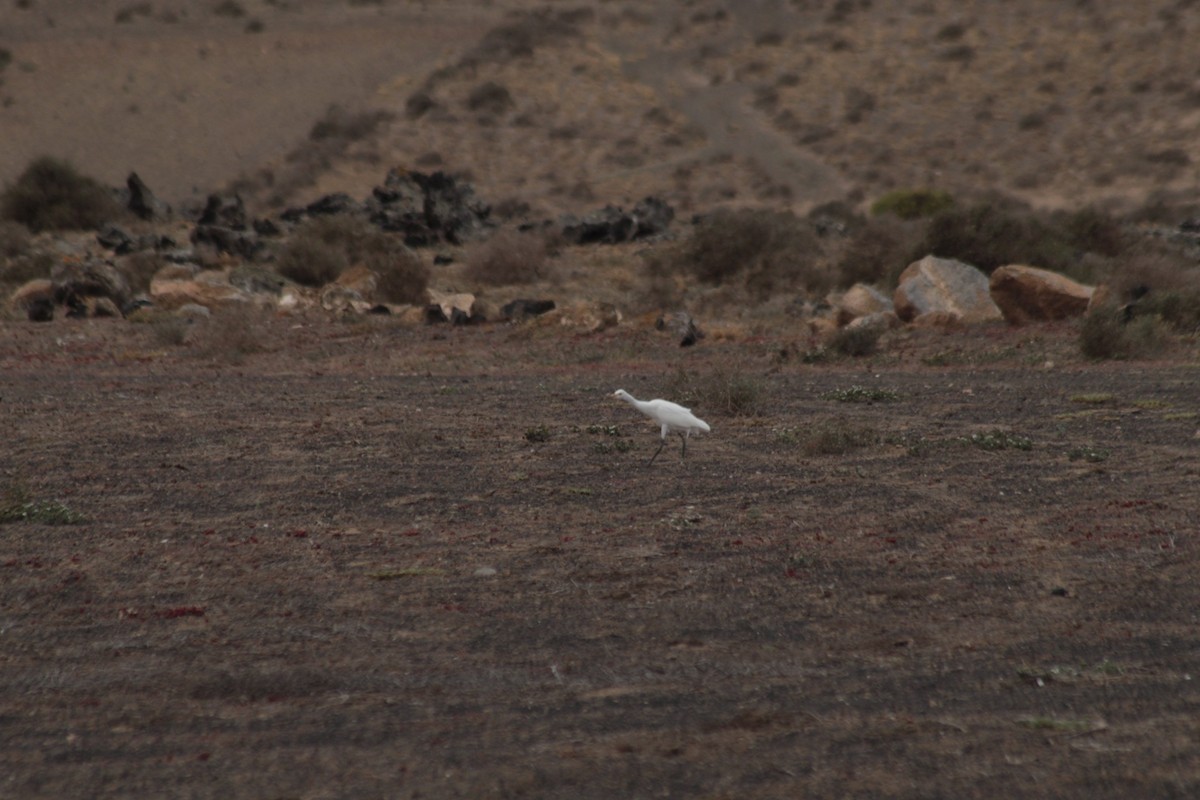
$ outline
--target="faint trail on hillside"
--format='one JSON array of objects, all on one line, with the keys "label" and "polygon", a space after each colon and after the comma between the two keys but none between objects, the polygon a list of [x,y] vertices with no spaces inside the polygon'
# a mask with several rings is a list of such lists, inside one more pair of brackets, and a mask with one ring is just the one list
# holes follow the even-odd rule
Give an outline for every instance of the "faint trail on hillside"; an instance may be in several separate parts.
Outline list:
[{"label": "faint trail on hillside", "polygon": [[[788,188],[793,205],[809,206],[843,198],[848,188],[837,170],[797,146],[752,108],[752,87],[730,79],[714,85],[708,77],[696,71],[692,64],[696,49],[675,50],[661,45],[675,21],[663,13],[639,41],[617,36],[605,44],[621,57],[625,75],[653,89],[666,105],[683,114],[705,136],[709,144],[701,158],[727,154],[758,167],[776,184]],[[730,5],[736,27],[718,43],[727,47],[769,30],[780,30],[790,12],[777,0],[755,0]]]}]

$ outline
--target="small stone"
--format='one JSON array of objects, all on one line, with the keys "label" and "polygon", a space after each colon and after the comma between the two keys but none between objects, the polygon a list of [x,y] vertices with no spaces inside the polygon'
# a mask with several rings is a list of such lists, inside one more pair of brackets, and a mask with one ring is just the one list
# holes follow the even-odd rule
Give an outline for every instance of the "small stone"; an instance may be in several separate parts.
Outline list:
[{"label": "small stone", "polygon": [[484,566],[476,569],[473,573],[475,577],[492,577],[497,575],[498,571],[494,567]]}]

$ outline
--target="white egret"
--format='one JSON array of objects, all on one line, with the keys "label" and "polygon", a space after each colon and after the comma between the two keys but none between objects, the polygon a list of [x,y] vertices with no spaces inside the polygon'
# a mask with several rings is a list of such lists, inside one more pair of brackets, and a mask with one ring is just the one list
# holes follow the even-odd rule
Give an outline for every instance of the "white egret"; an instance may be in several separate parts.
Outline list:
[{"label": "white egret", "polygon": [[642,401],[635,398],[623,389],[619,389],[612,395],[625,401],[661,426],[660,446],[650,460],[649,465],[653,463],[665,445],[669,433],[674,432],[680,435],[683,445],[680,458],[686,457],[686,442],[693,432],[710,432],[711,428],[707,423],[693,415],[689,409],[672,402],[661,399]]}]

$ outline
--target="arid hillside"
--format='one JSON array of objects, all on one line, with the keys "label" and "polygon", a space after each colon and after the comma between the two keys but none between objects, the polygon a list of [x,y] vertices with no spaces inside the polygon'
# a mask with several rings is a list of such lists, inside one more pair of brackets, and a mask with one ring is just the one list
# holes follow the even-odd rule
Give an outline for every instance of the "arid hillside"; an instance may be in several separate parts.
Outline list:
[{"label": "arid hillside", "polygon": [[473,179],[483,196],[517,213],[552,213],[659,194],[686,213],[720,204],[790,206],[799,211],[829,200],[867,201],[888,189],[930,186],[960,194],[998,190],[1053,208],[1106,203],[1125,211],[1148,201],[1193,200],[1200,178],[1200,89],[1199,8],[1179,0],[1131,4],[925,0],[904,2],[606,2],[593,4],[377,0],[231,0],[227,2],[18,0],[1,8],[0,179],[9,181],[37,154],[64,156],[88,173],[116,185],[133,169],[174,204],[232,184],[265,209],[305,201],[331,190],[363,195],[388,167],[443,168]]}]

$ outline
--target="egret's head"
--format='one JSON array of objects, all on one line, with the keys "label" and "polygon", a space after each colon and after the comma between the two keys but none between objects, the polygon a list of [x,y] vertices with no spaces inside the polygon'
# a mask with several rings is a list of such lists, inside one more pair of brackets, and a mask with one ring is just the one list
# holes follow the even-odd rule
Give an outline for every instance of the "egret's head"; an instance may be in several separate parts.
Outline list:
[{"label": "egret's head", "polygon": [[623,389],[617,389],[611,396],[622,399],[626,399],[631,396]]}]

